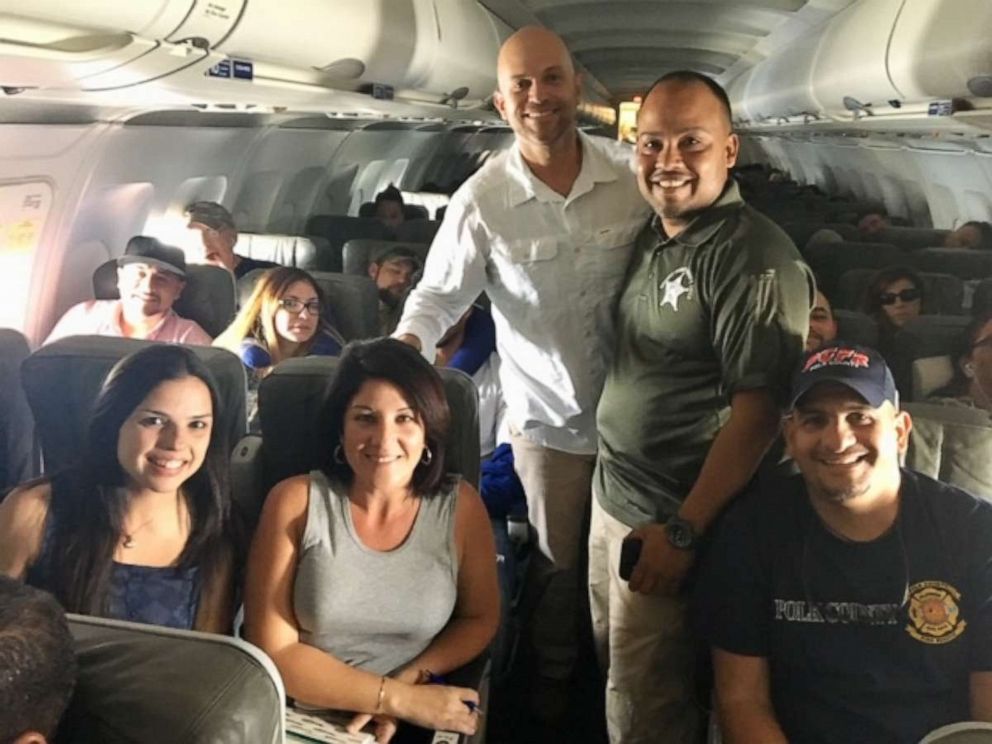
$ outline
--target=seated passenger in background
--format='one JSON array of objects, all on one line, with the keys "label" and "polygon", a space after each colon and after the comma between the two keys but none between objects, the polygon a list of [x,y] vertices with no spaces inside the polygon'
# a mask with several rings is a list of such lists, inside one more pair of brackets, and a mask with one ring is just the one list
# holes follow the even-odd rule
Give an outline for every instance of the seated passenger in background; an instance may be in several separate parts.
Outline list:
[{"label": "seated passenger in background", "polygon": [[824,294],[819,289],[815,293],[814,306],[810,309],[809,324],[809,329],[805,345],[805,351],[812,351],[836,339],[838,331],[831,304]]},{"label": "seated passenger in background", "polygon": [[392,184],[376,195],[374,201],[375,210],[373,216],[388,227],[395,228],[405,221],[404,202],[401,192]]},{"label": "seated passenger in background", "polygon": [[891,224],[889,219],[886,215],[875,212],[864,214],[857,223],[858,230],[862,237],[869,238],[874,238]]},{"label": "seated passenger in background", "polygon": [[880,338],[880,350],[885,354],[894,334],[909,321],[921,315],[924,296],[924,285],[922,279],[911,268],[897,266],[883,269],[875,274],[866,291],[863,302],[863,311],[878,323]]},{"label": "seated passenger in background", "polygon": [[992,720],[992,504],[899,466],[912,430],[909,415],[900,411],[893,377],[877,352],[862,347],[830,346],[807,355],[791,386],[791,412],[785,423],[786,444],[802,475],[786,480],[763,482],[732,506],[711,544],[698,587],[698,621],[713,651],[716,704],[725,741],[769,744],[848,742],[916,742],[937,727],[960,720]]},{"label": "seated passenger in background", "polygon": [[421,268],[419,257],[413,252],[399,245],[385,250],[373,259],[368,268],[368,274],[375,281],[379,296],[380,332],[384,335],[390,335],[396,327],[401,316],[406,296],[413,284],[414,275]]},{"label": "seated passenger in background", "polygon": [[135,236],[128,242],[124,255],[118,259],[117,282],[120,300],[91,300],[77,304],[63,315],[44,342],[49,343],[64,337],[90,334],[141,339],[170,343],[209,345],[212,339],[197,322],[178,316],[172,308],[185,286],[186,262],[181,250],[163,244],[151,237]]},{"label": "seated passenger in background", "polygon": [[412,348],[390,338],[348,345],[326,396],[320,433],[324,460],[316,470],[280,482],[268,495],[250,553],[245,600],[247,638],[274,659],[290,696],[305,705],[356,712],[353,731],[373,719],[379,743],[390,740],[400,719],[428,728],[473,733],[478,724],[476,691],[425,682],[465,665],[485,650],[496,630],[499,615],[494,544],[484,506],[472,486],[445,475],[444,441],[450,417],[442,382],[431,366]]},{"label": "seated passenger in background", "polygon": [[214,342],[215,346],[225,348],[238,355],[248,370],[249,416],[253,430],[257,428],[257,392],[260,381],[278,363],[288,358],[312,356],[338,356],[345,342],[343,338],[322,316],[324,302],[321,290],[308,273],[294,267],[278,267],[266,271],[258,281],[253,292],[232,323]]},{"label": "seated passenger in background", "polygon": [[971,248],[985,250],[992,250],[992,224],[984,221],[969,221],[947,234],[943,242],[944,247],[953,248]]},{"label": "seated passenger in background", "polygon": [[957,349],[953,359],[954,367],[954,376],[948,385],[934,392],[931,397],[931,402],[961,405],[981,409],[992,413],[992,314],[987,313],[974,319],[964,330],[957,344]]},{"label": "seated passenger in background", "polygon": [[188,229],[199,231],[202,244],[202,254],[198,257],[199,262],[218,266],[227,269],[238,279],[253,270],[263,268],[271,268],[279,265],[270,261],[259,260],[235,254],[234,249],[239,235],[232,216],[226,208],[216,202],[198,201],[187,206],[185,212],[188,219]]},{"label": "seated passenger in background", "polygon": [[0,572],[53,593],[67,611],[176,628],[229,632],[233,607],[233,561],[227,468],[229,453],[216,385],[209,371],[191,350],[179,346],[153,345],[124,358],[111,371],[97,397],[77,466],[28,483],[11,493],[0,506]]},{"label": "seated passenger in background", "polygon": [[75,683],[77,668],[73,642],[63,610],[51,595],[4,576],[0,576],[0,742],[7,744],[44,744],[52,740],[60,720],[70,700]]}]

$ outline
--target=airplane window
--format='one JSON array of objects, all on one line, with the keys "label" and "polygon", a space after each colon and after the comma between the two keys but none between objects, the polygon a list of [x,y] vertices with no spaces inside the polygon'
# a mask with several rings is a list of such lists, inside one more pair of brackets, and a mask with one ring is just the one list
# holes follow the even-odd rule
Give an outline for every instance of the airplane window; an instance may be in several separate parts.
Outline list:
[{"label": "airplane window", "polygon": [[0,306],[0,326],[22,330],[27,309],[32,265],[52,202],[52,187],[46,180],[0,184],[0,295],[4,298]]}]

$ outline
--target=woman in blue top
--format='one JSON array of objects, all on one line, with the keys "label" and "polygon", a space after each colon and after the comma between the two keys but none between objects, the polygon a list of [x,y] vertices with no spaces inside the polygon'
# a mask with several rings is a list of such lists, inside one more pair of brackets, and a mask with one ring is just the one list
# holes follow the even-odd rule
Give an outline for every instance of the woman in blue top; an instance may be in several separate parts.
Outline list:
[{"label": "woman in blue top", "polygon": [[175,345],[154,345],[121,360],[109,374],[96,401],[78,466],[21,486],[0,505],[0,572],[52,592],[68,611],[177,628],[227,632],[232,624],[234,552],[230,519],[226,437],[216,385],[209,371],[191,350]]}]

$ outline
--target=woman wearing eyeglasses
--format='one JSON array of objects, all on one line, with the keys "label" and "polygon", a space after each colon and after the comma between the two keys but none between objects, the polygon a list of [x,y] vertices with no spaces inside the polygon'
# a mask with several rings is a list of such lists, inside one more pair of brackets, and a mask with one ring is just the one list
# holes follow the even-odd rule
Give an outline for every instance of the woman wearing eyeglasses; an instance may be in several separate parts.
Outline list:
[{"label": "woman wearing eyeglasses", "polygon": [[922,279],[912,270],[906,267],[897,266],[883,269],[876,274],[870,284],[865,295],[864,311],[878,322],[882,340],[893,334],[910,320],[921,315],[924,296]]},{"label": "woman wearing eyeglasses", "polygon": [[958,340],[954,358],[954,376],[949,384],[933,393],[931,400],[935,402],[968,406],[992,412],[992,312],[986,312],[971,321]]},{"label": "woman wearing eyeglasses", "polygon": [[213,345],[228,349],[239,356],[249,372],[249,407],[252,430],[257,429],[256,395],[259,382],[278,363],[288,358],[311,356],[338,356],[345,342],[343,338],[322,316],[324,305],[322,292],[311,276],[301,269],[290,267],[277,267],[264,273],[247,301],[229,327],[214,341]]}]

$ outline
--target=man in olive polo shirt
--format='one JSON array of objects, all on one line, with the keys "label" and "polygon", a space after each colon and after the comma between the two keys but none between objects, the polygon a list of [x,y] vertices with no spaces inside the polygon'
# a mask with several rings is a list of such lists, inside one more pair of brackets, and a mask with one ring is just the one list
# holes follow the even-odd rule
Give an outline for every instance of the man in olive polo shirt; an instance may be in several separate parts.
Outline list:
[{"label": "man in olive polo shirt", "polygon": [[[802,351],[814,289],[812,277],[788,237],[772,222],[744,204],[730,175],[740,144],[732,132],[729,101],[721,86],[696,72],[667,73],[648,91],[639,114],[636,153],[639,190],[657,214],[639,236],[618,311],[618,347],[598,409],[599,448],[589,549],[590,596],[597,647],[607,676],[607,719],[611,742],[694,742],[701,722],[700,710],[692,704],[693,645],[688,634],[683,583],[694,563],[696,543],[716,516],[747,483],[779,429],[780,415],[777,402]],[[624,537],[639,537],[644,545],[628,584],[618,577],[618,562]]]}]

